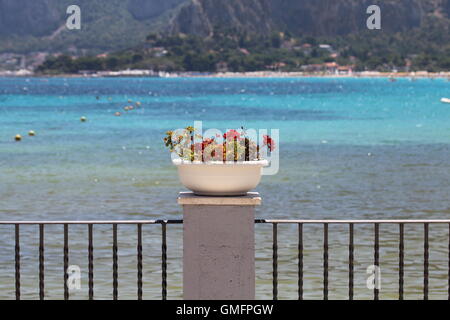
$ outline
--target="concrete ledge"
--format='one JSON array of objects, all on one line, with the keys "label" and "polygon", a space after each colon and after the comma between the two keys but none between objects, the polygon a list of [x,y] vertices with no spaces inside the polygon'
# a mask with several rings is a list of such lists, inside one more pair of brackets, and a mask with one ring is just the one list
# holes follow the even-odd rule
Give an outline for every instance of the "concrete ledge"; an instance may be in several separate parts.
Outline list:
[{"label": "concrete ledge", "polygon": [[258,192],[250,192],[245,196],[216,197],[212,196],[198,196],[191,192],[180,192],[178,199],[178,204],[183,205],[204,205],[215,206],[213,205],[222,206],[257,206],[261,205],[262,200]]}]

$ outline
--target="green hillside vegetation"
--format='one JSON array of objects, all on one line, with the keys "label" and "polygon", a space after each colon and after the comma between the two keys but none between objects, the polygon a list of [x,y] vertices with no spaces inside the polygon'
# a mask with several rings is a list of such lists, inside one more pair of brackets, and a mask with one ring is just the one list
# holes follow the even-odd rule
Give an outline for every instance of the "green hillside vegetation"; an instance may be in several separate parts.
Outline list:
[{"label": "green hillside vegetation", "polygon": [[[368,31],[359,34],[337,37],[328,37],[294,36],[289,33],[276,32],[269,35],[254,34],[232,29],[216,28],[211,38],[185,34],[171,35],[150,34],[144,44],[132,49],[118,52],[104,57],[91,56],[75,58],[65,55],[50,58],[36,70],[44,74],[75,73],[84,70],[99,71],[104,70],[149,69],[157,71],[181,71],[214,72],[224,68],[229,71],[237,72],[269,70],[294,71],[303,71],[305,65],[320,64],[328,62],[335,62],[342,66],[351,65],[355,71],[369,70],[388,71],[395,69],[402,71],[410,71],[427,70],[431,72],[450,70],[450,35],[448,22],[429,17],[422,28],[400,33],[389,33],[378,30]],[[319,44],[328,44],[332,48],[322,49]]]}]

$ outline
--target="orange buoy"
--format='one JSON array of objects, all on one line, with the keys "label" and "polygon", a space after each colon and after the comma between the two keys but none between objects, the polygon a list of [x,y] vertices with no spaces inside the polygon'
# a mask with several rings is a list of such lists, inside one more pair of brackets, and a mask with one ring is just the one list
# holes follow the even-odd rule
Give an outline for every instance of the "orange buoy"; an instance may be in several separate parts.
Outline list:
[{"label": "orange buoy", "polygon": [[22,140],[22,136],[19,134],[18,133],[15,137],[15,141],[21,141]]}]

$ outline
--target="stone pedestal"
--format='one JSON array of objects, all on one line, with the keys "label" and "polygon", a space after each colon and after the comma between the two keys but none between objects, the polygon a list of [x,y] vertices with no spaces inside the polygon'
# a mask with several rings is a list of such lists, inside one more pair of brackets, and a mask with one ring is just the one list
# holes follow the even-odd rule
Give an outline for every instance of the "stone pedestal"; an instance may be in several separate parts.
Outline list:
[{"label": "stone pedestal", "polygon": [[258,193],[249,193],[245,196],[239,197],[215,197],[195,196],[192,192],[180,193],[178,203],[183,206],[184,219],[183,248],[183,275],[184,299],[189,300],[250,300],[255,299],[255,238],[254,234],[255,206],[262,204]]}]

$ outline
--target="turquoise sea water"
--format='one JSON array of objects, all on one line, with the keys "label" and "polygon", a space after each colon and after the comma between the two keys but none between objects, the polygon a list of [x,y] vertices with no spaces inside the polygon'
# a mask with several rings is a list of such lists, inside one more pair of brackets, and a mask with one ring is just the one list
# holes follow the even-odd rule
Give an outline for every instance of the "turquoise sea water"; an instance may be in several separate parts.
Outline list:
[{"label": "turquoise sea water", "polygon": [[[182,188],[162,142],[165,131],[190,125],[196,120],[203,120],[203,128],[245,128],[280,129],[280,173],[265,177],[258,189],[265,203],[258,211],[259,218],[313,219],[450,218],[450,105],[441,103],[441,97],[450,97],[450,83],[445,79],[399,79],[396,83],[383,79],[340,79],[314,78],[284,79],[162,79],[128,78],[101,79],[87,78],[0,78],[0,220],[67,220],[179,218],[181,213],[176,201],[177,194]],[[281,258],[281,297],[295,298],[295,229],[287,227],[280,237],[285,237],[285,256]],[[12,229],[0,227],[0,279],[0,297],[13,296],[13,262]],[[310,288],[309,298],[320,297],[321,239],[317,227],[311,227],[309,238],[311,259],[305,285]],[[260,227],[258,246],[259,297],[270,297],[270,230]],[[122,298],[133,298],[135,278],[133,231],[123,227],[122,239],[123,278],[129,277],[132,284],[120,283]],[[346,278],[345,259],[345,238],[336,227],[335,237],[336,273],[333,293],[337,299],[345,295]],[[56,297],[62,292],[58,271],[60,260],[60,229],[48,233],[48,269],[55,268],[55,279],[47,290]],[[148,257],[147,298],[158,298],[158,234],[149,233],[146,245],[154,249]],[[179,297],[180,229],[174,226],[168,253],[173,257],[169,296]],[[109,231],[99,227],[96,246],[99,269],[111,269]],[[370,231],[360,228],[361,257],[360,297],[370,297],[364,286],[366,260],[371,260]],[[30,226],[23,253],[30,262],[24,269],[37,274],[35,233]],[[387,247],[384,262],[393,269],[397,259],[393,245],[397,230],[386,228]],[[81,266],[86,263],[84,239],[73,234],[74,258]],[[411,252],[411,295],[420,294],[415,277],[421,272],[414,263],[420,252]],[[127,113],[122,110],[129,100],[142,102],[141,107]],[[410,228],[411,251],[422,234]],[[395,281],[386,280],[386,298],[395,293]],[[109,287],[110,272],[99,276],[99,286]],[[30,276],[29,293],[25,284],[25,297],[35,298],[37,291],[32,289],[33,280]],[[436,248],[436,261],[445,256],[443,241]],[[445,294],[445,284],[437,282],[435,295]],[[445,274],[436,262],[436,281]],[[432,235],[438,240],[446,234],[437,228]],[[18,144],[13,138],[17,133],[25,137]],[[28,130],[36,131],[36,137],[27,137]],[[85,290],[73,294],[85,298]],[[87,123],[80,122],[81,115],[87,117]],[[116,111],[123,112],[121,117],[113,116]]]}]

